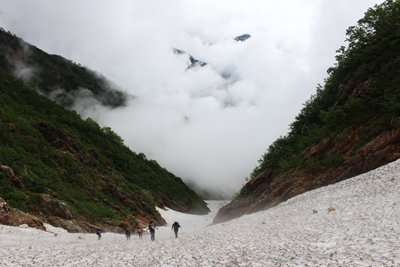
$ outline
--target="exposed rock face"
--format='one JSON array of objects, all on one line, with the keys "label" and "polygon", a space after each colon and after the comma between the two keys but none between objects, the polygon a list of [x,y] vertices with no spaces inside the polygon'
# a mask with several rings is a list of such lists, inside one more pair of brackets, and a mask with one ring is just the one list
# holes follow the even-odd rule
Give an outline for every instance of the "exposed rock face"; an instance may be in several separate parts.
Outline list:
[{"label": "exposed rock face", "polygon": [[67,220],[71,220],[73,217],[69,209],[68,205],[61,201],[53,200],[49,195],[45,194],[41,194],[41,197],[43,201],[42,203],[42,207],[41,211],[46,214],[60,217]]},{"label": "exposed rock face", "polygon": [[153,200],[157,205],[158,207],[162,208],[169,207],[177,211],[185,213],[191,213],[191,210],[188,208],[183,206],[172,200],[168,199],[165,195],[160,192],[157,192],[157,193],[161,198],[162,199],[157,198],[153,198]]},{"label": "exposed rock face", "polygon": [[302,193],[324,186],[341,181],[372,170],[400,158],[400,118],[393,125],[393,130],[384,132],[375,137],[372,141],[357,149],[356,142],[359,138],[359,130],[364,125],[355,125],[345,130],[336,141],[330,138],[324,139],[317,144],[306,149],[301,155],[304,159],[316,157],[326,158],[330,156],[341,155],[344,161],[327,169],[319,169],[312,172],[305,169],[301,169],[291,170],[283,174],[273,177],[273,170],[267,169],[253,180],[247,183],[244,187],[253,193],[251,197],[235,199],[219,210],[214,220],[214,223],[220,223],[248,214],[273,207],[286,200]]},{"label": "exposed rock face", "polygon": [[[102,181],[103,187],[102,191],[107,193],[111,193],[117,197],[124,205],[128,207],[132,207],[138,210],[139,214],[134,215],[137,217],[140,217],[141,221],[145,222],[146,226],[152,219],[143,211],[138,208],[135,202],[131,200],[132,196],[127,192],[120,187],[115,184],[115,181],[104,175]],[[159,225],[166,225],[166,222],[157,211],[156,213],[149,204],[141,200],[141,205],[145,208],[147,212],[155,218],[155,222]],[[114,205],[104,198],[102,201],[118,213],[121,217],[128,217],[128,214],[123,211],[120,207]]]},{"label": "exposed rock face", "polygon": [[[110,219],[100,219],[94,224],[82,221],[78,221],[74,219],[70,220],[67,220],[60,217],[54,216],[46,216],[45,222],[53,226],[62,228],[66,230],[71,233],[95,233],[98,228],[103,228],[103,232],[111,232],[124,233],[126,229],[137,229],[141,225],[132,225],[125,221],[121,221],[117,222]],[[142,227],[143,228],[147,225],[143,224]]]},{"label": "exposed rock face", "polygon": [[36,217],[27,213],[25,213],[9,207],[5,201],[1,198],[0,199],[0,224],[8,225],[13,226],[19,226],[25,224],[31,227],[36,228],[42,230],[46,230],[45,226],[44,226],[42,221]]},{"label": "exposed rock face", "polygon": [[95,231],[98,227],[95,226],[91,227],[83,227],[79,224],[87,225],[86,224],[77,222],[76,220],[66,220],[60,217],[49,215],[51,216],[45,216],[45,222],[55,227],[58,227],[66,229],[67,231],[71,233],[86,232],[95,232]]},{"label": "exposed rock face", "polygon": [[74,154],[77,152],[81,151],[81,148],[76,140],[69,138],[65,133],[53,126],[45,122],[40,122],[34,127],[38,130],[39,130],[46,140],[50,143],[56,148],[61,150],[67,152]]},{"label": "exposed rock face", "polygon": [[2,165],[0,165],[0,172],[4,174],[5,176],[10,177],[12,182],[16,187],[20,189],[25,188],[20,177],[15,176],[14,171],[10,168],[6,166]]}]

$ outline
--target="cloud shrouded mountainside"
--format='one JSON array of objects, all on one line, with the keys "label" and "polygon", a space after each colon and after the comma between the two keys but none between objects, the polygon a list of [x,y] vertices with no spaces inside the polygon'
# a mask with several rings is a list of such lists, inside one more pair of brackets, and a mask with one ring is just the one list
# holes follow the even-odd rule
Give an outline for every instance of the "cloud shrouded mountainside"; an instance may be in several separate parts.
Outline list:
[{"label": "cloud shrouded mountainside", "polygon": [[335,65],[328,69],[329,76],[309,100],[290,126],[290,133],[275,140],[264,154],[246,184],[229,204],[221,208],[215,217],[214,222],[222,222],[246,214],[270,208],[290,198],[316,188],[338,182],[369,171],[398,159],[400,155],[400,106],[398,100],[400,96],[400,46],[396,45],[400,42],[397,26],[400,22],[400,2],[387,0],[380,5],[369,9],[356,25],[347,29],[348,45],[340,48]]},{"label": "cloud shrouded mountainside", "polygon": [[[150,160],[142,153],[135,153],[123,144],[123,139],[109,127],[101,127],[91,118],[84,120],[74,111],[68,110],[37,92],[31,82],[26,83],[0,68],[0,153],[0,196],[13,208],[0,213],[0,223],[17,226],[23,223],[43,229],[43,221],[64,228],[71,232],[93,232],[100,226],[109,231],[123,231],[129,228],[145,228],[152,219],[161,225],[165,223],[155,207],[169,207],[182,212],[204,214],[209,211],[205,202],[178,177],[160,166],[155,160]],[[29,213],[30,215],[19,212],[15,209]]]},{"label": "cloud shrouded mountainside", "polygon": [[57,55],[50,55],[43,51],[1,28],[0,33],[0,67],[10,73],[27,82],[33,82],[39,91],[67,108],[71,108],[85,102],[92,105],[101,105],[113,108],[124,106],[127,101],[128,95],[120,90],[115,84],[113,84],[102,75],[91,70],[86,67]]},{"label": "cloud shrouded mountainside", "polygon": [[[137,97],[129,100],[124,108],[111,109],[98,105],[82,103],[73,107],[85,118],[90,117],[98,121],[101,126],[109,126],[121,136],[132,150],[142,152],[185,180],[191,182],[201,188],[231,195],[240,188],[267,147],[278,137],[287,133],[288,126],[301,109],[303,103],[313,94],[318,83],[322,83],[326,75],[326,71],[334,62],[335,51],[343,44],[346,29],[357,21],[367,9],[378,2],[370,0],[344,1],[248,1],[244,4],[240,1],[177,1],[167,2],[154,0],[146,3],[135,1],[122,1],[117,5],[104,1],[69,1],[65,3],[42,1],[15,1],[7,0],[2,3],[0,18],[2,27],[49,53],[60,55],[86,66],[104,75],[128,93]],[[208,65],[186,69],[191,63],[190,56]],[[238,42],[233,39],[247,32],[252,37],[243,42]],[[176,55],[171,48],[185,51],[187,55]]]}]

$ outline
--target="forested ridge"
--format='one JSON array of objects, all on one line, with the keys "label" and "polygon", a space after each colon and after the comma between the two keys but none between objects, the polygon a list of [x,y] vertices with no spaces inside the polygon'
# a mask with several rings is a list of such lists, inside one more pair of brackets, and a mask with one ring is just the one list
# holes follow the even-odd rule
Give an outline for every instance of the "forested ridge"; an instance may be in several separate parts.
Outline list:
[{"label": "forested ridge", "polygon": [[240,216],[272,207],[297,195],[317,188],[344,180],[369,171],[400,158],[400,1],[387,0],[381,4],[368,9],[363,18],[358,21],[357,25],[349,27],[346,33],[348,45],[337,49],[336,64],[327,70],[328,76],[322,85],[318,85],[316,93],[305,103],[303,108],[290,125],[288,134],[280,137],[270,145],[251,174],[246,178],[247,182],[236,195],[234,200],[220,209],[214,220],[215,223],[223,222]]},{"label": "forested ridge", "polygon": [[[109,127],[101,127],[91,118],[84,120],[74,110],[69,110],[50,99],[48,95],[39,94],[37,85],[34,77],[27,82],[12,75],[2,67],[12,66],[5,64],[6,52],[2,50],[0,74],[0,147],[0,195],[10,206],[37,216],[45,221],[50,219],[48,212],[43,206],[46,194],[52,199],[66,203],[76,223],[82,222],[99,223],[117,226],[122,222],[126,225],[136,226],[143,225],[150,220],[155,220],[162,225],[163,220],[156,210],[156,206],[167,207],[185,212],[202,214],[208,212],[207,204],[178,177],[159,165],[155,160],[148,160],[143,153],[136,153],[124,145],[122,138]],[[59,72],[61,76],[69,76],[59,68],[43,70],[44,73]],[[82,81],[87,82],[85,75],[81,76],[74,72]],[[13,36],[2,31],[2,37]],[[11,40],[17,40],[14,35]],[[9,167],[12,172],[7,171]]]},{"label": "forested ridge", "polygon": [[[348,47],[343,46],[337,50],[336,65],[328,69],[329,77],[325,80],[324,85],[318,85],[316,93],[305,103],[303,108],[290,126],[288,134],[279,138],[271,144],[259,161],[259,165],[252,172],[249,179],[253,179],[267,168],[274,168],[276,174],[283,173],[293,168],[322,168],[337,164],[345,159],[340,155],[333,155],[332,158],[321,160],[317,158],[305,160],[301,158],[301,153],[308,147],[327,137],[337,138],[344,129],[359,123],[365,123],[365,126],[360,129],[361,137],[358,143],[360,147],[380,132],[390,130],[394,122],[400,116],[400,104],[399,100],[400,82],[400,3],[396,1],[387,1],[382,4],[368,10],[364,18],[359,20],[357,25],[348,28],[347,33]],[[351,93],[351,87],[356,88]]]},{"label": "forested ridge", "polygon": [[101,74],[70,60],[57,55],[51,55],[17,37],[17,36],[0,28],[0,67],[4,69],[9,73],[17,76],[27,82],[29,81],[35,83],[39,91],[43,94],[49,95],[53,100],[70,109],[78,99],[84,97],[90,97],[97,100],[100,104],[114,108],[126,105],[128,94],[123,91]]}]

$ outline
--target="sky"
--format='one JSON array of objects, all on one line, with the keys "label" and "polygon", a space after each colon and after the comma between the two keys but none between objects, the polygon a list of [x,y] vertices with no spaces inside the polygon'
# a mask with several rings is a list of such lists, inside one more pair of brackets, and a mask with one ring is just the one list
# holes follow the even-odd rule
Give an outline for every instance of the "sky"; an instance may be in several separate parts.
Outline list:
[{"label": "sky", "polygon": [[[129,94],[134,95],[126,107],[112,110],[83,98],[74,108],[85,118],[90,117],[96,120],[102,127],[109,126],[125,140],[125,144],[138,153],[143,153],[150,159],[156,160],[160,165],[186,181],[213,192],[231,194],[239,190],[271,143],[281,136],[286,135],[290,124],[301,110],[303,105],[316,91],[317,84],[323,84],[327,75],[326,70],[335,63],[335,51],[345,44],[347,28],[356,24],[364,15],[368,8],[383,2],[376,0],[341,0],[333,1],[311,0],[287,0],[283,1],[259,0],[177,0],[121,1],[89,0],[85,1],[21,0],[1,0],[0,26],[48,53],[60,55],[102,74]],[[189,64],[189,54],[198,60],[208,63],[205,67],[186,68]],[[235,42],[234,37],[249,33],[252,37],[244,42]],[[172,52],[174,47],[188,53],[179,55]]]}]

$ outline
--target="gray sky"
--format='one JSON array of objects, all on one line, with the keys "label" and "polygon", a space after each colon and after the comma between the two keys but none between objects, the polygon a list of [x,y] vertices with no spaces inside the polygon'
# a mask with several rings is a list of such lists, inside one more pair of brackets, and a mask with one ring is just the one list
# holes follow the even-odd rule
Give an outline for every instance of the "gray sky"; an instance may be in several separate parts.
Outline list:
[{"label": "gray sky", "polygon": [[[138,153],[142,152],[185,181],[195,181],[199,186],[232,193],[238,191],[270,144],[280,136],[287,133],[289,125],[300,111],[304,102],[313,94],[318,83],[323,84],[327,69],[334,64],[335,51],[344,44],[346,29],[361,19],[368,8],[384,1],[366,0],[288,0],[284,1],[258,0],[169,0],[127,1],[81,0],[58,1],[50,0],[1,0],[0,26],[48,53],[60,55],[101,73],[129,93],[137,96],[126,108],[111,110],[93,104],[90,109],[76,108],[84,118],[89,116],[98,121],[101,126],[109,126],[122,137],[130,148]],[[186,51],[197,59],[209,63],[206,67],[186,70],[189,60],[188,56],[173,54],[172,47]],[[248,32],[252,37],[245,42],[234,42],[233,38]],[[229,79],[221,78],[222,72],[232,75]]]}]

